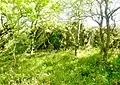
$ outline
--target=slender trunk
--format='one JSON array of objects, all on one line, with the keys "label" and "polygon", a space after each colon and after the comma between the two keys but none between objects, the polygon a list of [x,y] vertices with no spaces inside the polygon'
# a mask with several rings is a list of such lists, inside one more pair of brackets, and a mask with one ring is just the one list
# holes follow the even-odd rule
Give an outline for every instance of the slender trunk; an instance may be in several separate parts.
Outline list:
[{"label": "slender trunk", "polygon": [[104,53],[104,58],[107,59],[108,55],[109,48],[110,38],[110,23],[109,25],[110,18],[108,12],[108,8],[109,10],[108,5],[108,0],[105,0],[105,6],[106,4],[105,9],[105,15],[106,23],[107,31],[106,32],[107,36],[105,48]]},{"label": "slender trunk", "polygon": [[81,39],[82,41],[81,37],[82,38],[80,34],[81,34],[82,24],[79,20],[78,23],[78,28],[76,40],[75,51],[75,56],[77,56],[77,51],[79,47],[79,45],[81,45],[82,44]]},{"label": "slender trunk", "polygon": [[15,35],[13,35],[14,44],[13,53],[14,65],[15,67],[16,61],[16,42]]},{"label": "slender trunk", "polygon": [[107,26],[107,38],[105,51],[105,55],[107,58],[109,49],[110,39],[110,29],[109,20],[106,20]]},{"label": "slender trunk", "polygon": [[75,46],[75,56],[77,56],[77,46]]},{"label": "slender trunk", "polygon": [[102,26],[100,26],[100,46],[101,54],[105,53],[104,52],[104,47],[105,49],[104,45],[105,41],[104,43],[104,36],[102,28]]},{"label": "slender trunk", "polygon": [[83,24],[81,22],[80,27],[80,45],[83,46],[84,46],[84,33]]},{"label": "slender trunk", "polygon": [[80,35],[80,31],[81,25],[79,20],[78,24],[78,28],[76,40],[75,49],[75,56],[77,56],[77,50],[79,47]]},{"label": "slender trunk", "polygon": [[80,38],[81,37],[80,34],[81,24],[79,20],[79,22],[78,32],[77,43],[78,44],[79,44]]}]

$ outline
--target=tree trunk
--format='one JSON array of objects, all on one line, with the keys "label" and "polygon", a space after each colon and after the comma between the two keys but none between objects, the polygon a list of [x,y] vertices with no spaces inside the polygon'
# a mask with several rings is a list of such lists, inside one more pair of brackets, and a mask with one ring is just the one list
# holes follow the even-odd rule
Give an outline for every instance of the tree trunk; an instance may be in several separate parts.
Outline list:
[{"label": "tree trunk", "polygon": [[79,47],[80,35],[80,29],[81,25],[79,20],[78,22],[78,28],[76,40],[75,51],[75,56],[77,56],[77,50]]},{"label": "tree trunk", "polygon": [[75,46],[75,56],[77,56],[77,46]]},{"label": "tree trunk", "polygon": [[108,5],[108,0],[105,0],[105,6],[106,4],[105,9],[105,17],[107,30],[106,32],[107,36],[105,48],[104,53],[105,60],[106,58],[107,60],[109,48],[110,38],[110,27],[109,20],[110,22],[110,17],[108,13],[108,8],[109,10]]},{"label": "tree trunk", "polygon": [[110,42],[110,30],[109,17],[106,12],[106,28],[107,26],[106,34],[107,34],[105,47],[104,52],[104,59],[107,59],[108,55],[109,48]]},{"label": "tree trunk", "polygon": [[104,51],[104,36],[101,25],[100,28],[100,45],[101,55]]},{"label": "tree trunk", "polygon": [[109,49],[110,39],[110,31],[109,20],[107,23],[107,37],[105,50],[105,55],[107,58]]}]

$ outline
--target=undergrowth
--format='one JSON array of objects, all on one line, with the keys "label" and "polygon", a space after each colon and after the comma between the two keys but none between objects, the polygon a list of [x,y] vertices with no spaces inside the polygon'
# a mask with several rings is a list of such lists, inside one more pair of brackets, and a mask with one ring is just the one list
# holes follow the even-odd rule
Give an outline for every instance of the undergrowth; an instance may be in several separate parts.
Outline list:
[{"label": "undergrowth", "polygon": [[76,57],[72,51],[68,51],[48,52],[37,52],[31,55],[32,54],[26,54],[28,53],[16,55],[16,62],[14,62],[13,55],[5,52],[0,54],[0,85],[111,85],[116,82],[118,82],[119,85],[120,79],[120,56],[118,56],[113,59],[109,59],[108,62],[103,61],[101,58],[100,54],[97,51],[99,50],[94,50],[94,54],[91,50],[91,55],[86,53],[86,56],[85,53],[83,58],[82,56],[83,54],[80,55]]}]

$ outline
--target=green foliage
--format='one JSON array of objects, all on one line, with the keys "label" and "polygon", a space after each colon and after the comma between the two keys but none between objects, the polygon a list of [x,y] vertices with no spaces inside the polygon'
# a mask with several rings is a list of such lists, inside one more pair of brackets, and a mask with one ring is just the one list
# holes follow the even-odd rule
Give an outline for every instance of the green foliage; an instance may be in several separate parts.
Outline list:
[{"label": "green foliage", "polygon": [[[1,25],[0,32],[1,38],[0,36],[0,41],[3,41],[0,44],[0,48],[2,48],[4,50],[8,50],[13,52],[13,48],[15,48],[16,52],[17,53],[21,53],[35,49],[36,46],[40,47],[39,46],[44,43],[49,36],[47,34],[46,30],[49,30],[47,29],[46,28],[46,24],[49,29],[50,26],[52,21],[51,21],[47,23],[46,22],[41,24],[41,22],[44,22],[44,20],[50,20],[49,16],[55,16],[51,13],[53,13],[53,11],[57,10],[60,12],[60,10],[59,3],[57,2],[51,3],[54,1],[48,0],[33,0],[31,3],[31,0],[27,0],[23,1],[23,0],[16,1],[12,0],[6,1],[7,0],[2,0],[0,4],[1,5],[0,7]],[[40,26],[42,29],[42,37],[38,35],[41,35],[39,32],[37,35],[36,37],[35,34],[37,31],[39,29],[36,28]],[[50,30],[53,30],[51,29],[55,27],[51,27]],[[9,30],[5,31],[7,30],[5,29],[10,29],[10,33]],[[58,39],[57,42],[59,43]],[[2,32],[1,30],[2,27]],[[48,11],[49,9],[49,13]],[[57,11],[56,12],[57,15]],[[55,39],[53,40],[55,41]],[[53,43],[55,44],[55,42]]]},{"label": "green foliage", "polygon": [[57,30],[59,31],[53,32],[54,33],[50,36],[49,40],[50,42],[54,47],[54,49],[59,49],[61,45],[62,35],[61,31]]},{"label": "green foliage", "polygon": [[[120,56],[115,53],[112,56],[112,52],[119,51],[120,45],[120,36],[119,30],[115,31],[111,35],[111,40],[110,44],[111,44],[109,53],[111,52],[110,56],[108,57],[106,61],[102,61],[102,57],[99,53],[99,49],[97,47],[101,45],[100,40],[99,31],[96,29],[87,29],[81,24],[79,31],[79,23],[75,21],[71,22],[64,22],[59,20],[59,15],[65,10],[71,11],[69,18],[72,17],[79,20],[84,14],[83,8],[84,8],[85,3],[90,0],[72,0],[68,1],[62,0],[1,0],[0,5],[0,85],[29,85],[27,84],[34,85],[112,85],[115,81],[119,82],[120,76]],[[77,49],[79,55],[74,56],[73,50],[75,47],[79,47],[80,44],[82,49]],[[71,51],[65,50],[67,51],[62,51],[60,48],[70,49]],[[47,52],[48,49],[53,51]],[[106,38],[106,33],[105,33],[105,40]],[[102,31],[106,32],[106,30]]]},{"label": "green foliage", "polygon": [[28,35],[28,32],[24,30],[23,34],[22,31],[24,29],[19,30],[21,31],[15,32],[14,33],[14,38],[10,39],[5,45],[5,50],[8,52],[13,52],[14,47],[15,48],[15,52],[16,54],[20,54],[26,52],[27,50],[28,48],[29,50],[30,42],[30,38],[29,40],[27,33]]}]

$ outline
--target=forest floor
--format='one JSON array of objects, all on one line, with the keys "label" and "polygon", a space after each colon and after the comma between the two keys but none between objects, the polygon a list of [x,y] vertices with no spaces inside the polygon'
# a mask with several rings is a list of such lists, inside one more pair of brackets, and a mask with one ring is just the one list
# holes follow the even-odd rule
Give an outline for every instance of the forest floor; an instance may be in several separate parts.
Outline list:
[{"label": "forest floor", "polygon": [[67,51],[62,51],[54,52],[56,51],[48,52],[42,52],[44,51],[34,53],[32,54],[27,54],[27,53],[16,55],[16,62],[14,59],[12,55],[7,52],[0,53],[0,85],[113,85],[113,83],[119,83],[114,85],[119,85],[120,79],[120,56],[118,55],[111,56],[105,63],[101,58],[100,54],[98,53],[98,49],[86,49],[88,50],[81,51],[81,53],[77,56],[78,57],[74,56],[74,52],[69,50]]}]

